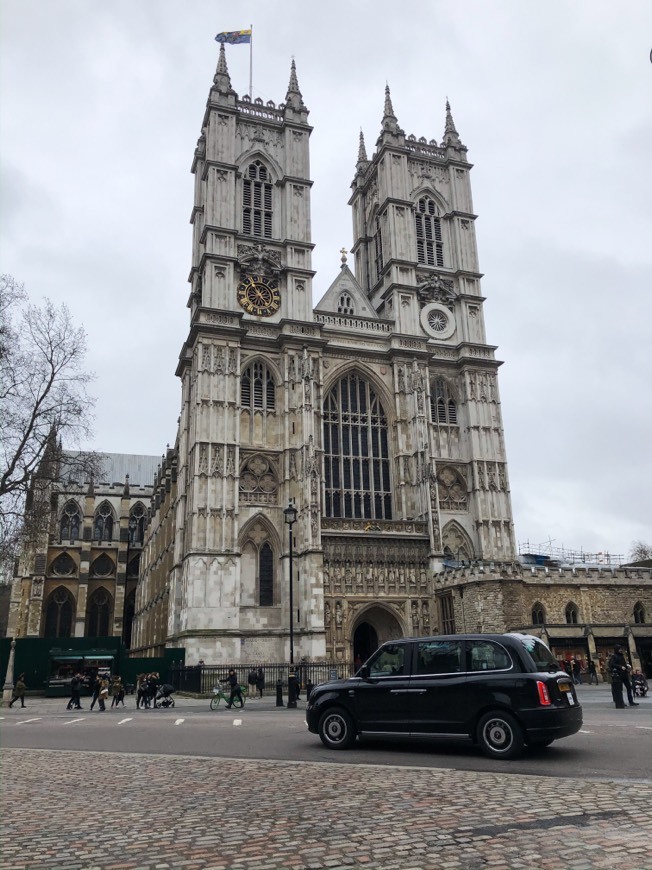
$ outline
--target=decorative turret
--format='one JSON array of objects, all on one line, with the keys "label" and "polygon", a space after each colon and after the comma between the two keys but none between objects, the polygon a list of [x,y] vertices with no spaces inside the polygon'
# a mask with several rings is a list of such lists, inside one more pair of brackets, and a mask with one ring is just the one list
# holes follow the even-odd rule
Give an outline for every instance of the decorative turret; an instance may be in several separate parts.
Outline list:
[{"label": "decorative turret", "polygon": [[460,139],[454,123],[449,102],[447,99],[446,104],[446,116],[445,129],[442,143],[442,147],[446,148],[449,147],[459,151],[467,151],[466,146],[464,146]]},{"label": "decorative turret", "polygon": [[221,43],[217,68],[213,81],[215,86],[219,93],[224,94],[230,94],[234,93],[231,84],[230,76],[227,65],[224,43]]},{"label": "decorative turret", "polygon": [[399,126],[393,109],[390,92],[389,85],[385,86],[385,99],[381,133],[377,143],[378,145],[387,138],[404,137],[404,132]]},{"label": "decorative turret", "polygon": [[358,167],[360,163],[368,163],[368,161],[365,144],[363,132],[364,131],[360,130],[359,139],[359,147],[357,161]]},{"label": "decorative turret", "polygon": [[289,84],[285,100],[286,104],[286,112],[289,111],[300,114],[302,120],[307,119],[308,111],[303,101],[302,95],[299,87],[295,62],[292,58]]}]

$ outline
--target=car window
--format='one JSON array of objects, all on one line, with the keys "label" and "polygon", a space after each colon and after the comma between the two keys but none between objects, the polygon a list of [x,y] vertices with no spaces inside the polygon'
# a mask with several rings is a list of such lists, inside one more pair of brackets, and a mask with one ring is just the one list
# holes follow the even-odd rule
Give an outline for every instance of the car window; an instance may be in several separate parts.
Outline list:
[{"label": "car window", "polygon": [[419,642],[417,646],[417,652],[416,673],[424,675],[429,674],[448,674],[462,671],[462,644],[458,641],[439,641],[427,641]]},{"label": "car window", "polygon": [[559,664],[547,646],[538,638],[531,635],[523,635],[516,633],[510,634],[521,642],[536,666],[537,670],[543,671],[547,671],[553,668],[559,670]]},{"label": "car window", "polygon": [[377,656],[369,665],[369,676],[374,677],[400,675],[404,674],[405,644],[392,644],[382,648]]},{"label": "car window", "polygon": [[502,670],[510,668],[512,663],[508,653],[503,647],[496,643],[490,641],[471,640],[467,641],[468,661],[468,670],[473,671]]}]

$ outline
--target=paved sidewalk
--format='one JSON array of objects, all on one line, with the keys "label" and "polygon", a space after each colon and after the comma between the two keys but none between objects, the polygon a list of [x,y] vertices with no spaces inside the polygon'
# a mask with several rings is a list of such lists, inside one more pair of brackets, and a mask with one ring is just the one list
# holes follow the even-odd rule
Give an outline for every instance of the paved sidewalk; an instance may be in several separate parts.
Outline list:
[{"label": "paved sidewalk", "polygon": [[652,785],[419,768],[329,763],[307,763],[11,749],[0,752],[2,818],[0,870],[170,870],[187,867],[196,870],[319,870],[362,867],[375,870],[652,870]]}]

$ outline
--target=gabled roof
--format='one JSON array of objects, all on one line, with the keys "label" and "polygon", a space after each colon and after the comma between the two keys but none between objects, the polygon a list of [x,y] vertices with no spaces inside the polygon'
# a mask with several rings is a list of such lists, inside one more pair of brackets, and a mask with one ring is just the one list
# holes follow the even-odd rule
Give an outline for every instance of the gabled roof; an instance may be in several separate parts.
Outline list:
[{"label": "gabled roof", "polygon": [[380,319],[377,313],[367,298],[354,275],[345,263],[343,264],[337,277],[330,286],[324,295],[315,307],[315,311],[339,314],[338,307],[342,294],[346,293],[351,298],[353,305],[353,316],[357,316],[376,319]]}]

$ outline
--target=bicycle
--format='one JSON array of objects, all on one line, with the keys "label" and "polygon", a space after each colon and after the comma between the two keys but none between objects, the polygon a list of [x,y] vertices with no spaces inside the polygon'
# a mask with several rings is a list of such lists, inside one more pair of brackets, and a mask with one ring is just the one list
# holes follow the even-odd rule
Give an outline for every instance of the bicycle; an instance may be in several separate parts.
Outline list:
[{"label": "bicycle", "polygon": [[[223,687],[215,687],[213,690],[214,695],[210,702],[210,710],[217,710],[222,700],[226,705],[228,705],[230,698],[230,688],[227,692]],[[246,687],[240,686],[241,693],[239,698],[236,696],[233,701],[233,707],[240,708],[244,707]]]}]

